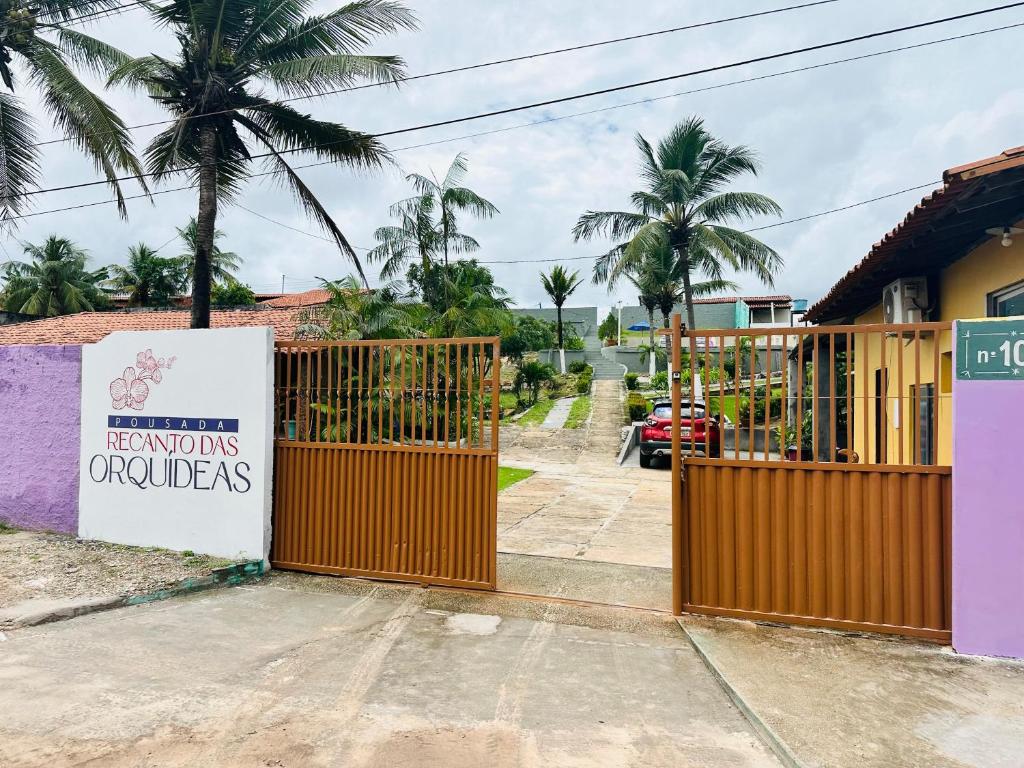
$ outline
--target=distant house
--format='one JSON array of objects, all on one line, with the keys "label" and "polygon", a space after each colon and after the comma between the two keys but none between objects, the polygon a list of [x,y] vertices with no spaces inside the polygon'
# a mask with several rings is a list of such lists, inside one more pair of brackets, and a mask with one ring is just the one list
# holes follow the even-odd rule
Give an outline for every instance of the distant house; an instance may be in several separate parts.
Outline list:
[{"label": "distant house", "polygon": [[[823,325],[901,324],[910,321],[939,321],[1024,314],[1024,146],[944,172],[942,187],[926,197],[819,301],[808,310],[806,320]],[[899,348],[898,340],[881,333],[860,340],[854,351],[854,403],[862,399],[871,403],[866,422],[855,418],[856,449],[864,461],[881,461],[883,447],[890,460],[897,450],[920,451],[916,459],[922,463],[950,463],[951,414],[949,399],[952,389],[952,340],[949,333],[939,337],[939,374],[937,382],[933,365],[925,365],[919,382],[903,381],[903,389],[888,375]],[[876,404],[880,397],[913,404],[917,411],[904,420],[912,427],[898,432],[892,421],[895,414],[880,414]],[[936,356],[931,337],[922,339],[919,354],[929,363]],[[917,360],[904,360],[908,371]],[[886,439],[880,439],[884,417]]]}]

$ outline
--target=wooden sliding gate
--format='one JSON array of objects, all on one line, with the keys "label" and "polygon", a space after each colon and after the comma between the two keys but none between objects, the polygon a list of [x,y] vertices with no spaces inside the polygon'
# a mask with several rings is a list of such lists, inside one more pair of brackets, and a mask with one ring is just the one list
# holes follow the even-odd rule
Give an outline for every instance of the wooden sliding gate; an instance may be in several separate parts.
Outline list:
[{"label": "wooden sliding gate", "polygon": [[277,343],[275,353],[275,474],[272,563],[275,568],[488,589],[496,587],[496,561],[499,341],[495,338]]},{"label": "wooden sliding gate", "polygon": [[949,354],[951,341],[950,324],[803,327],[683,332],[676,317],[673,327],[673,404],[695,400],[719,424],[721,450],[688,441],[676,430],[673,436],[674,611],[908,635],[949,642],[951,627],[951,503]]}]

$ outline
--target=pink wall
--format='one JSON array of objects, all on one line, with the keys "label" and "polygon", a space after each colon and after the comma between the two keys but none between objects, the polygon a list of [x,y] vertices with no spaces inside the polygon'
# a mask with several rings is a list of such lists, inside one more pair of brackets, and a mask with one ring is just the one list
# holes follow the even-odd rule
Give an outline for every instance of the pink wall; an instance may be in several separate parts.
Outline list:
[{"label": "pink wall", "polygon": [[953,381],[953,646],[960,653],[1024,658],[1024,381]]},{"label": "pink wall", "polygon": [[81,346],[0,346],[0,489],[0,520],[21,528],[77,533],[78,507],[81,377]]}]

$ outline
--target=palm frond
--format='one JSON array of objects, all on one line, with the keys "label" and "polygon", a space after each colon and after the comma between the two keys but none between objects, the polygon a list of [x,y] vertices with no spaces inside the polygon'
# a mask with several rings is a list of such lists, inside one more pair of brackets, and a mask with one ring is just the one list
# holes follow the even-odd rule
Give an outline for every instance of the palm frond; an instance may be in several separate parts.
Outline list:
[{"label": "palm frond", "polygon": [[397,56],[363,56],[344,53],[327,55],[318,54],[269,64],[254,71],[255,75],[265,76],[285,95],[318,95],[328,90],[346,87],[359,80],[378,82],[394,81],[401,77],[402,62]]},{"label": "palm frond", "polygon": [[691,215],[697,221],[711,223],[725,222],[731,219],[747,218],[762,215],[781,215],[783,209],[774,200],[762,194],[745,192],[724,192],[708,198],[700,202],[694,209]]},{"label": "palm frond", "polygon": [[605,236],[614,240],[619,240],[631,236],[649,221],[649,217],[641,213],[621,212],[607,212],[587,211],[581,216],[572,230],[574,241],[585,240],[600,236]]},{"label": "palm frond", "polygon": [[114,71],[132,61],[131,57],[115,47],[76,30],[65,27],[61,27],[56,30],[58,48],[72,63],[99,76],[108,76]]},{"label": "palm frond", "polygon": [[38,186],[40,178],[39,151],[34,142],[35,126],[31,116],[24,108],[20,100],[11,94],[0,93],[0,224],[10,224],[13,216],[23,213],[29,205],[30,198],[25,196],[29,190]]}]

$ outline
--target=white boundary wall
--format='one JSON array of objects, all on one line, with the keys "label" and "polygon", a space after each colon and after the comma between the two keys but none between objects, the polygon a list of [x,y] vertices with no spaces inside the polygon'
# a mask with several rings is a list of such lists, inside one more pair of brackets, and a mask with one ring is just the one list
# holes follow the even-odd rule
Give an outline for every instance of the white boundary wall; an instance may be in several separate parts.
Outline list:
[{"label": "white boundary wall", "polygon": [[79,537],[132,545],[155,546],[234,558],[268,559],[271,531],[273,442],[273,331],[269,328],[226,329],[112,333],[99,343],[83,347]]}]

